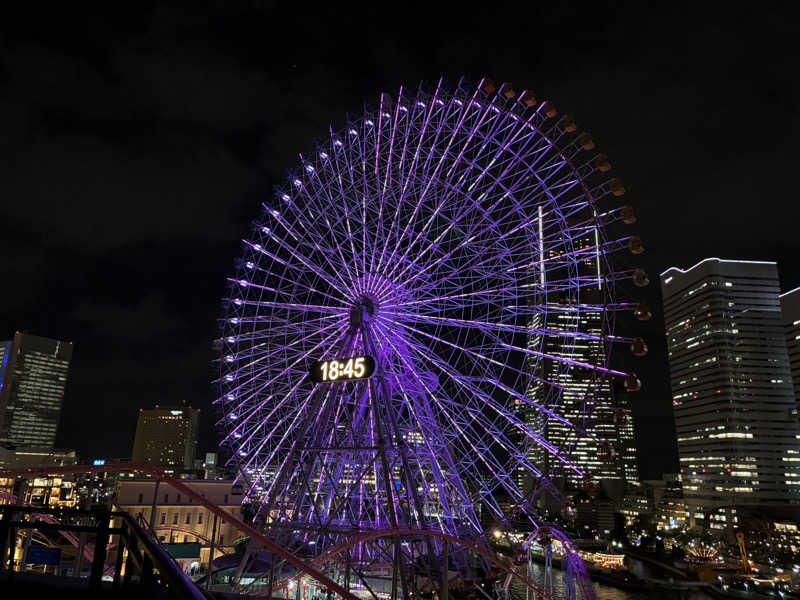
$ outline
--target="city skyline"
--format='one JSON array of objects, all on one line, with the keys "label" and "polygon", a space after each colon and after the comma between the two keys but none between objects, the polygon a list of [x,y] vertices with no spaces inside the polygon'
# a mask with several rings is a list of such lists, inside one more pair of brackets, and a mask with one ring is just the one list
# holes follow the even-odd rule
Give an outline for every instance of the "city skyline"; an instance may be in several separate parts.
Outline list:
[{"label": "city skyline", "polygon": [[[624,182],[640,219],[635,227],[648,249],[641,258],[653,284],[640,292],[655,314],[644,330],[651,356],[634,364],[644,387],[632,406],[639,443],[649,459],[641,463],[642,477],[653,478],[678,466],[668,443],[671,413],[657,275],[669,266],[691,264],[711,255],[778,261],[783,290],[800,284],[795,224],[798,210],[782,190],[797,155],[787,133],[796,121],[785,65],[772,60],[776,55],[792,61],[791,35],[771,36],[769,44],[753,47],[741,43],[742,24],[753,17],[733,10],[718,14],[687,20],[679,8],[632,7],[618,13],[599,6],[585,13],[564,7],[531,10],[530,19],[513,19],[502,45],[490,34],[464,43],[465,32],[481,31],[496,15],[472,12],[413,25],[421,43],[404,44],[376,14],[366,12],[361,18],[380,22],[365,44],[334,34],[334,14],[294,15],[251,9],[216,8],[208,20],[198,20],[175,7],[134,16],[96,15],[89,21],[67,9],[47,24],[21,6],[8,22],[18,24],[6,37],[3,127],[5,131],[3,197],[15,199],[0,209],[0,232],[11,248],[0,261],[14,292],[0,295],[0,330],[9,334],[18,329],[75,342],[63,422],[87,424],[64,429],[58,445],[78,448],[82,454],[127,454],[139,407],[185,401],[206,409],[213,398],[210,340],[215,336],[224,279],[248,230],[251,207],[268,195],[298,152],[307,152],[315,135],[384,90],[445,74],[509,80],[553,99],[559,109],[588,124]],[[297,43],[295,26],[260,36],[276,22],[298,25],[311,42]],[[741,129],[730,126],[749,113],[761,115],[761,125]],[[202,423],[204,449],[214,449],[213,418]],[[792,26],[764,14],[761,24],[788,34]],[[111,415],[126,415],[121,426],[104,426]],[[67,35],[69,22],[87,35]]]},{"label": "city skyline", "polygon": [[[780,300],[780,317],[784,333],[785,347],[787,351],[790,379],[788,383],[793,384],[794,392],[800,404],[800,390],[795,382],[800,380],[800,341],[800,286],[774,295]],[[201,441],[197,439],[197,431],[201,426],[200,411],[177,403],[172,406],[168,400],[165,406],[156,405],[152,408],[137,407],[139,423],[143,414],[157,413],[162,414],[179,411],[183,413],[185,408],[193,413],[191,428],[194,432],[191,443],[196,450],[191,454],[196,459],[201,458],[210,451],[215,451],[219,448],[205,440]],[[682,275],[689,273],[706,263],[710,261],[725,263],[736,263],[774,266],[777,272],[780,265],[773,261],[757,261],[742,259],[722,259],[714,257],[707,257],[688,267],[683,268],[674,266],[661,271],[660,278],[663,288],[664,275],[672,271]],[[636,481],[636,479],[648,479],[648,477],[631,476],[636,472],[638,466],[637,447],[634,454],[626,460],[621,456],[617,456],[613,462],[619,464],[611,469],[621,469],[620,473],[627,473],[623,478],[629,481]],[[136,453],[134,449],[136,445],[136,432],[139,427],[135,427],[136,431],[132,432],[128,445],[131,449],[114,456],[102,451],[81,452],[81,458],[85,460],[92,457],[121,458],[133,457]],[[14,341],[4,342],[2,348],[5,352],[0,352],[0,364],[5,365]],[[17,331],[16,338],[26,337],[46,342],[62,343],[25,332]],[[629,438],[629,433],[624,433],[625,437],[616,438],[616,434],[609,437],[613,444],[618,445]],[[600,480],[609,478],[609,474],[604,475],[602,470],[595,472],[591,467],[588,471],[593,473],[595,479]],[[580,326],[588,332],[594,331],[592,323],[587,321]],[[52,450],[56,445],[32,446],[35,450]],[[624,406],[625,410],[630,410],[630,399],[623,397],[620,406]],[[663,471],[662,475],[680,472],[680,463],[676,461],[677,468],[673,471]],[[670,362],[665,355],[662,365],[668,367]],[[529,392],[532,398],[536,397],[536,389],[532,388]],[[624,427],[626,432],[630,429],[631,423],[625,422]],[[557,437],[556,443],[560,445],[563,441],[561,437]],[[61,444],[58,449],[74,447]],[[623,392],[618,391],[614,396],[627,395]],[[578,464],[583,459],[577,457]],[[578,484],[576,479],[572,484]],[[72,343],[66,342],[71,347]],[[588,440],[583,440],[584,445]],[[794,409],[797,416],[798,411]]]}]

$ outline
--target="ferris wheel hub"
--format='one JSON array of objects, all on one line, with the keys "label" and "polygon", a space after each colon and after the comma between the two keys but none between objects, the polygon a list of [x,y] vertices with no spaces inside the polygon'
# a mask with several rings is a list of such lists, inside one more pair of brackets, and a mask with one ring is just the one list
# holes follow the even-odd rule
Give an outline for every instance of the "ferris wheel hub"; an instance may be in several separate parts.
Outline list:
[{"label": "ferris wheel hub", "polygon": [[350,311],[350,324],[352,329],[361,329],[374,318],[378,307],[377,301],[370,295],[365,294],[359,297]]}]

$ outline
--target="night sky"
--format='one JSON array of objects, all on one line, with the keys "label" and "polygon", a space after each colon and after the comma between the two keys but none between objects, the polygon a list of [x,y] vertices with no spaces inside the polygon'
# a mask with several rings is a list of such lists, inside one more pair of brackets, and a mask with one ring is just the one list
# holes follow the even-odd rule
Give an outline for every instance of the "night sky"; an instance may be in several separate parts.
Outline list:
[{"label": "night sky", "polygon": [[203,410],[201,449],[214,450],[211,360],[225,282],[260,203],[312,142],[384,92],[425,80],[487,76],[548,98],[593,135],[628,189],[625,201],[635,206],[647,252],[639,259],[653,281],[642,297],[654,307],[655,317],[643,330],[652,352],[636,366],[644,385],[633,406],[643,478],[677,469],[657,274],[670,266],[689,266],[708,256],[778,261],[784,290],[800,285],[800,207],[796,183],[800,145],[798,109],[798,20],[758,2],[743,10],[735,2],[707,15],[678,3],[534,3],[516,3],[508,11],[496,3],[461,3],[437,14],[434,2],[344,12],[345,3],[271,5],[252,1],[193,4],[136,3],[135,10],[79,14],[67,3],[25,3],[27,12],[2,11],[0,37],[0,340],[19,330],[75,342],[58,443],[88,458],[130,457],[138,408],[186,402]]}]

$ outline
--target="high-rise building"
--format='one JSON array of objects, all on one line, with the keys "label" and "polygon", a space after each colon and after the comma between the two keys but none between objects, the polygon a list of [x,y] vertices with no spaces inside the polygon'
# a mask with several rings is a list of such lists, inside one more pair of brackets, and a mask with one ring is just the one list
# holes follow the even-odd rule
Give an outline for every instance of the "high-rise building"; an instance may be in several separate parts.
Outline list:
[{"label": "high-rise building", "polygon": [[671,268],[661,274],[672,395],[684,494],[693,524],[717,507],[800,501],[800,451],[794,397],[780,309],[777,267],[775,263],[708,258],[687,269]]},{"label": "high-rise building", "polygon": [[[607,334],[605,314],[598,312],[575,312],[563,310],[563,303],[554,303],[550,313],[534,315],[529,324],[533,331],[545,329],[586,334],[567,339],[557,336],[530,335],[528,342],[529,349],[554,358],[535,357],[529,361],[529,368],[534,371],[536,378],[525,393],[532,403],[547,407],[560,417],[584,430],[586,435],[579,435],[576,429],[531,407],[520,406],[524,419],[574,464],[595,484],[601,484],[617,496],[624,492],[626,482],[638,482],[638,471],[633,422],[627,393],[615,393],[608,379],[596,371],[576,366],[575,362],[604,365],[607,357],[603,335]],[[562,477],[573,486],[585,484],[580,475],[571,470],[562,470],[553,456],[531,441],[523,441],[528,446],[528,456],[544,473]],[[584,288],[581,301],[601,303],[604,296],[602,265],[598,257],[585,260],[578,267],[589,277],[597,277],[597,285]],[[595,237],[591,235],[576,242],[587,249],[595,246]],[[551,254],[548,258],[550,276],[542,272],[541,277],[555,276],[553,267],[559,257]]]},{"label": "high-rise building", "polygon": [[26,333],[17,332],[11,341],[0,342],[0,445],[24,448],[52,449],[55,443],[73,347],[71,343],[41,337]]},{"label": "high-rise building", "polygon": [[190,471],[194,468],[194,460],[196,452],[200,410],[189,407],[156,407],[152,409],[140,409],[134,443],[133,456],[133,463],[154,465],[168,472],[174,473]]},{"label": "high-rise building", "polygon": [[[562,389],[557,399],[548,400],[544,383],[536,383],[529,388],[527,396],[536,403],[548,406],[553,412],[584,429],[588,435],[577,435],[575,429],[561,421],[550,418],[531,408],[527,416],[546,440],[558,448],[582,471],[596,483],[613,480],[634,482],[639,480],[632,418],[628,404],[628,395],[624,393],[614,394],[608,380],[587,369],[582,369],[554,359],[540,359],[538,366],[541,379],[558,383]],[[564,347],[563,340],[546,339],[543,352],[556,357],[597,364],[603,364],[603,344],[595,339],[578,339]],[[560,313],[549,319],[548,328],[579,331],[590,334],[600,335],[603,326],[600,312],[577,315]],[[555,465],[553,456],[537,447],[531,447],[532,459],[549,473]],[[582,484],[581,478],[574,471],[566,470],[563,474],[572,485]]]},{"label": "high-rise building", "polygon": [[784,328],[792,381],[797,405],[797,410],[800,411],[800,287],[780,295],[781,309],[783,318]]}]

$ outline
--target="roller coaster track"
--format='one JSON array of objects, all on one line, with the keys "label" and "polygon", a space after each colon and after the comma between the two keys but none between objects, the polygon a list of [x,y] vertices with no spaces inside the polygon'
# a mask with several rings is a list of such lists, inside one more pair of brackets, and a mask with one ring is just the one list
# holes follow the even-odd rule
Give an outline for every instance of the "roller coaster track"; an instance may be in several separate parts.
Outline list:
[{"label": "roller coaster track", "polygon": [[145,473],[170,486],[176,491],[184,494],[206,508],[223,521],[228,523],[254,540],[265,549],[277,556],[337,594],[348,600],[361,600],[320,570],[321,565],[333,556],[363,542],[381,538],[399,536],[427,536],[436,538],[470,550],[481,556],[508,576],[517,580],[543,598],[551,598],[550,594],[531,583],[526,577],[500,559],[492,552],[472,541],[433,530],[409,528],[395,528],[364,532],[351,537],[340,544],[329,549],[312,561],[305,561],[267,537],[248,524],[237,518],[211,502],[180,480],[174,478],[155,466],[129,463],[112,463],[114,464],[95,465],[41,466],[0,471],[0,477],[30,478],[37,475],[77,473],[120,472],[140,472]]}]

